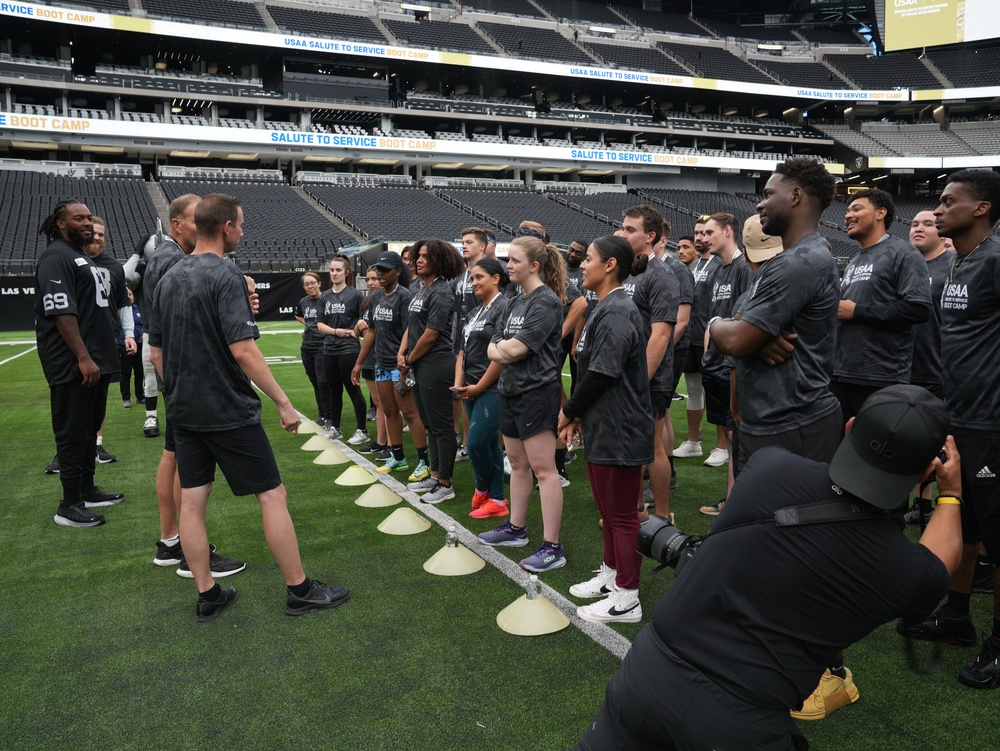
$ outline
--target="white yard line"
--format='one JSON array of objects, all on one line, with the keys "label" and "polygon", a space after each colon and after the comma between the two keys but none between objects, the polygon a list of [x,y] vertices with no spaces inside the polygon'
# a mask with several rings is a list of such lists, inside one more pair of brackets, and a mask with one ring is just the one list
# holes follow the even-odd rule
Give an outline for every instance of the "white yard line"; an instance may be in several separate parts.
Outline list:
[{"label": "white yard line", "polygon": [[[20,357],[36,350],[38,346],[31,346],[30,348],[21,352],[17,354],[0,361],[0,366],[8,363]],[[26,344],[30,342],[17,342],[20,344]]]}]

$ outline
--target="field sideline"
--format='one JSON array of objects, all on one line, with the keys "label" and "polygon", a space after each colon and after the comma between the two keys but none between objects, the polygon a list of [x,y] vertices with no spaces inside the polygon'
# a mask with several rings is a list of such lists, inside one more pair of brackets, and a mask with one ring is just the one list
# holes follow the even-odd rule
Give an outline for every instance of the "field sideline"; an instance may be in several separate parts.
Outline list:
[{"label": "field sideline", "polygon": [[[299,450],[308,437],[283,433],[277,426],[277,411],[265,400],[264,420],[288,491],[306,570],[321,580],[351,587],[352,600],[337,610],[295,619],[285,616],[281,578],[264,542],[256,500],[233,497],[223,482],[217,484],[209,508],[209,532],[222,553],[247,560],[248,570],[228,581],[240,588],[240,601],[211,624],[195,622],[193,583],[151,564],[159,527],[152,481],[163,440],[142,437],[143,408],[122,409],[117,383],[110,390],[105,445],[120,461],[97,467],[98,484],[127,494],[125,503],[103,510],[109,523],[92,531],[60,528],[51,521],[59,495],[58,479],[41,472],[54,453],[47,391],[29,331],[0,334],[0,433],[5,437],[0,482],[10,492],[0,512],[2,595],[0,610],[0,747],[7,749],[333,749],[337,750],[570,749],[595,712],[619,658],[575,627],[537,639],[510,636],[496,627],[495,614],[521,594],[520,585],[492,565],[469,577],[434,577],[421,564],[444,544],[441,526],[409,538],[383,535],[374,528],[392,509],[363,509],[352,502],[365,489],[337,487],[332,481],[345,468],[313,465],[314,453]],[[823,722],[801,724],[814,749],[906,750],[985,749],[997,747],[996,694],[961,686],[954,675],[978,650],[944,647],[935,668],[935,645],[916,644],[912,662],[930,674],[919,674],[909,667],[903,642],[889,623],[846,652],[862,698]],[[601,540],[581,458],[570,466],[563,527],[568,566],[539,578],[563,595],[600,563]],[[694,460],[678,460],[680,487],[672,502],[680,525],[686,532],[703,533],[710,522],[696,508],[724,495],[725,473]],[[261,336],[260,346],[296,407],[309,416],[314,410],[310,387],[298,359],[298,336]],[[475,534],[495,525],[466,516],[473,488],[469,463],[459,463],[454,478],[459,497],[436,508]],[[643,623],[614,626],[614,631],[632,640],[674,578],[671,570],[655,575],[647,562],[642,587]],[[974,595],[973,616],[981,629],[990,623],[990,597]],[[528,515],[532,547],[541,537],[538,502]],[[678,429],[685,424],[682,402],[671,410]],[[500,549],[513,562],[531,549]],[[705,454],[712,448],[714,431],[705,426]],[[264,330],[287,329],[289,324],[264,324]]]}]

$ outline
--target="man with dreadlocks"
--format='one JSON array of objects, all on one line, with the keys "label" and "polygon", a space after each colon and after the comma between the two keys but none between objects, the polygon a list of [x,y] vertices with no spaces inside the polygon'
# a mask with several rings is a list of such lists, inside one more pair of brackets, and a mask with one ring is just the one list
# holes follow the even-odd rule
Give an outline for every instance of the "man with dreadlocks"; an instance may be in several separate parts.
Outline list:
[{"label": "man with dreadlocks", "polygon": [[50,391],[52,421],[61,473],[63,496],[53,520],[58,524],[71,527],[95,527],[104,523],[104,517],[89,510],[93,507],[113,505],[125,499],[123,494],[105,492],[94,485],[96,437],[104,415],[109,382],[120,372],[116,346],[116,334],[108,311],[109,301],[100,271],[83,250],[92,243],[94,234],[93,218],[87,206],[76,200],[61,201],[43,222],[39,230],[50,242],[39,259],[36,274],[35,320],[38,353]]}]

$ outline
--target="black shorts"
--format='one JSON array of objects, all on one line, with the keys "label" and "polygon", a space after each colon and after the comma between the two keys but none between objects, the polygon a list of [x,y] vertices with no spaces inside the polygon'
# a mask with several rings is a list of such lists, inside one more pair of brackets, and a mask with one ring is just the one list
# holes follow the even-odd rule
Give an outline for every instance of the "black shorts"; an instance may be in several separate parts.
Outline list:
[{"label": "black shorts", "polygon": [[730,407],[730,380],[728,372],[723,376],[702,373],[702,382],[705,394],[706,416],[709,424],[722,425],[729,431],[733,431],[735,427]]},{"label": "black shorts", "polygon": [[650,391],[652,409],[652,413],[654,420],[658,420],[664,418],[668,412],[672,397],[672,393],[668,393],[660,391]]},{"label": "black shorts", "polygon": [[1000,431],[988,431],[951,428],[961,458],[962,492],[964,503],[961,510],[963,541],[970,543],[982,542],[991,561],[995,564],[1000,564],[1000,485],[998,453],[1000,449]]},{"label": "black shorts", "polygon": [[767,435],[750,435],[742,427],[734,435],[734,442],[738,435],[741,448],[738,460],[734,465],[740,470],[755,452],[768,446],[779,446],[785,448],[794,454],[823,463],[830,463],[843,438],[843,423],[839,405],[833,412],[807,425],[778,433]]},{"label": "black shorts", "polygon": [[680,378],[684,371],[684,367],[686,360],[688,348],[680,349],[674,348],[673,369],[671,387],[671,397],[676,394]]},{"label": "black shorts", "polygon": [[376,381],[375,371],[375,367],[372,368],[362,368],[361,373],[362,380],[369,381]]},{"label": "black shorts", "polygon": [[196,432],[175,427],[176,456],[181,488],[200,487],[214,482],[216,465],[221,469],[234,495],[238,496],[255,495],[276,488],[282,483],[272,450],[262,425],[258,424],[224,431]]},{"label": "black shorts", "polygon": [[164,450],[171,452],[176,452],[176,443],[174,431],[171,422],[164,417],[163,427],[164,439]]},{"label": "black shorts", "polygon": [[555,430],[557,426],[558,414],[561,408],[562,392],[561,381],[555,381],[542,387],[511,397],[500,396],[500,431],[502,435],[513,438],[523,440],[545,430]]},{"label": "black shorts", "polygon": [[704,346],[701,344],[693,344],[688,347],[686,356],[682,358],[684,362],[683,369],[683,373],[700,373],[702,360],[704,355]]},{"label": "black shorts", "polygon": [[943,385],[941,381],[933,382],[923,382],[911,381],[912,384],[920,386],[931,392],[932,394],[940,399],[944,400],[944,394]]}]

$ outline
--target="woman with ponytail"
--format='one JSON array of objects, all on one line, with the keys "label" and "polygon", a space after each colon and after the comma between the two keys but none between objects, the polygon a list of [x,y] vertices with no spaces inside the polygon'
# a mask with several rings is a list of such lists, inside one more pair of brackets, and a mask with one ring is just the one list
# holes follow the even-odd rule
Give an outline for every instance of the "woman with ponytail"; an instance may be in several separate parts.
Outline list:
[{"label": "woman with ponytail", "polygon": [[602,598],[599,602],[578,608],[579,617],[594,622],[622,621],[638,622],[642,615],[638,594],[641,555],[635,551],[639,522],[634,509],[642,484],[642,467],[653,460],[653,425],[645,356],[646,340],[641,312],[621,287],[626,277],[644,272],[649,259],[644,255],[634,256],[627,240],[607,235],[592,242],[582,263],[584,287],[596,294],[598,301],[582,332],[577,347],[577,360],[582,375],[572,395],[560,411],[558,429],[563,441],[571,441],[580,430],[586,434],[585,454],[589,481],[603,523],[604,559],[596,577],[570,588],[573,597]]},{"label": "woman with ponytail", "polygon": [[543,540],[533,554],[520,562],[521,567],[531,572],[542,572],[564,566],[566,562],[559,536],[563,502],[563,494],[555,464],[556,428],[562,390],[559,367],[561,350],[562,307],[565,301],[565,269],[562,254],[536,237],[520,236],[510,244],[508,259],[508,272],[512,282],[520,285],[522,293],[512,299],[487,351],[490,360],[503,366],[498,384],[500,399],[500,428],[511,466],[509,522],[478,537],[484,544],[521,547],[528,544],[527,513],[533,486],[532,472],[538,480],[543,517]]}]

